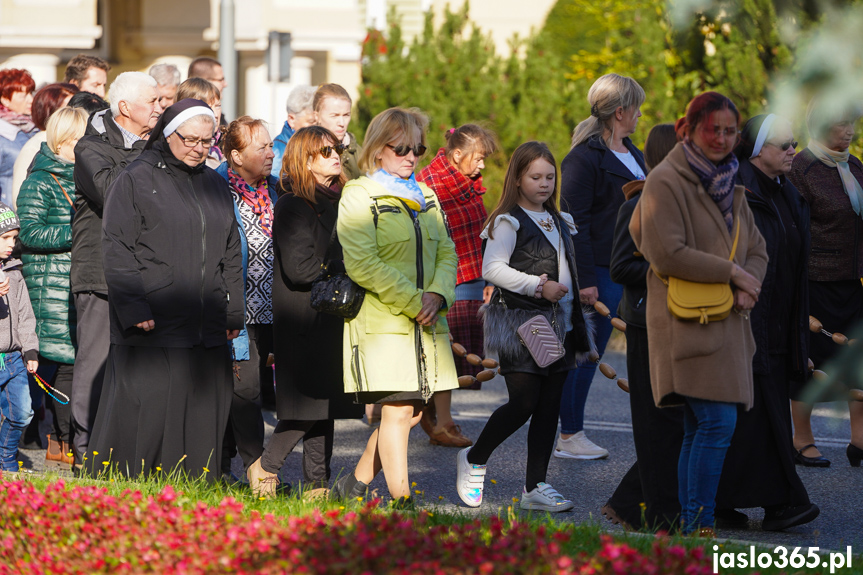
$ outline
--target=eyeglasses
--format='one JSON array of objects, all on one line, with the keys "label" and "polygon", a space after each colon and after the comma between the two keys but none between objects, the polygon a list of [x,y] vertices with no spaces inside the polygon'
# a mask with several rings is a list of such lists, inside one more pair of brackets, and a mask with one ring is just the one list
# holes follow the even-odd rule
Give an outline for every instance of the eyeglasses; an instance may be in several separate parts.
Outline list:
[{"label": "eyeglasses", "polygon": [[712,130],[708,127],[705,127],[704,131],[712,135],[714,139],[718,139],[721,137],[728,139],[737,139],[740,133],[738,129],[734,127],[722,130],[719,126],[714,126]]},{"label": "eyeglasses", "polygon": [[421,144],[416,146],[412,147],[402,144],[395,146],[388,144],[387,145],[388,148],[392,149],[396,156],[401,157],[406,156],[409,152],[413,152],[416,157],[421,157],[427,151],[427,147]]},{"label": "eyeglasses", "polygon": [[343,144],[337,144],[333,146],[324,146],[317,150],[318,154],[319,152],[323,158],[329,158],[334,150],[339,156],[345,151],[347,147]]},{"label": "eyeglasses", "polygon": [[177,131],[173,132],[182,140],[185,146],[189,148],[194,148],[200,143],[204,149],[208,149],[212,147],[215,141],[215,138],[200,139],[198,138],[191,138],[184,136]]},{"label": "eyeglasses", "polygon": [[791,148],[796,149],[799,142],[791,140],[792,141],[787,141],[780,144],[776,144],[771,142],[767,142],[767,144],[772,145],[778,148],[784,152]]}]

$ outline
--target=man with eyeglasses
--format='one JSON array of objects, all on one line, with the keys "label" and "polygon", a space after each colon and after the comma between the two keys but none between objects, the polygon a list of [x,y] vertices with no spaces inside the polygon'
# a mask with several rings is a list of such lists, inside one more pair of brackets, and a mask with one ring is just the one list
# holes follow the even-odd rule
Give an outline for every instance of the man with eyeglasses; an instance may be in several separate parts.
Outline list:
[{"label": "man with eyeglasses", "polygon": [[75,147],[75,214],[72,225],[72,250],[71,287],[77,312],[77,335],[78,349],[73,377],[71,404],[74,429],[73,442],[76,464],[80,465],[87,450],[101,391],[101,386],[109,348],[109,314],[106,284],[102,261],[102,214],[107,189],[125,168],[141,154],[148,136],[162,112],[156,80],[147,74],[139,72],[126,72],[117,77],[109,91],[110,109],[95,113],[90,119],[85,134]]}]

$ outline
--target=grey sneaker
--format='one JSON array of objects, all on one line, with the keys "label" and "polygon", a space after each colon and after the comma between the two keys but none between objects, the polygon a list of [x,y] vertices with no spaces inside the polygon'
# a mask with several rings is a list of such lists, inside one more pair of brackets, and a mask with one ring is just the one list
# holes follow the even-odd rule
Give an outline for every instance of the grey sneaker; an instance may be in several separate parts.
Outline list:
[{"label": "grey sneaker", "polygon": [[554,453],[555,458],[565,458],[585,460],[601,459],[609,457],[609,452],[605,449],[595,444],[586,437],[583,430],[566,439],[559,436]]},{"label": "grey sneaker", "polygon": [[470,447],[460,450],[457,456],[457,491],[459,496],[464,503],[471,507],[479,507],[482,502],[484,483],[484,479],[486,472],[486,465],[475,465],[468,462],[467,457]]},{"label": "grey sneaker", "polygon": [[519,507],[523,510],[533,510],[546,511],[554,513],[567,511],[572,509],[575,504],[571,501],[566,499],[550,485],[544,482],[539,482],[537,487],[528,492],[524,489]]}]

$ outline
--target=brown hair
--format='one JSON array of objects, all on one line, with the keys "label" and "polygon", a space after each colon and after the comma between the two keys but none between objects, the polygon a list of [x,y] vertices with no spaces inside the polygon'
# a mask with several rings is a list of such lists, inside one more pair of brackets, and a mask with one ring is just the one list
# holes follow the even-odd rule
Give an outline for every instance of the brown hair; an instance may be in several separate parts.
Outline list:
[{"label": "brown hair", "polygon": [[97,68],[103,70],[107,73],[110,69],[109,65],[106,61],[99,57],[82,54],[79,54],[71,59],[67,65],[65,72],[64,82],[80,82],[86,79],[87,75],[87,71],[91,68]]},{"label": "brown hair", "polygon": [[244,115],[231,122],[224,133],[221,142],[222,151],[229,166],[233,169],[235,168],[232,158],[231,152],[235,150],[241,153],[252,143],[253,135],[256,129],[262,129],[266,131],[266,126],[263,120]]},{"label": "brown hair", "polygon": [[445,133],[446,143],[445,154],[448,160],[453,161],[453,154],[455,150],[461,150],[465,155],[481,154],[484,158],[494,153],[498,147],[494,133],[476,124],[464,124],[458,128],[449,130]]},{"label": "brown hair", "polygon": [[205,78],[211,74],[216,66],[221,66],[221,62],[211,57],[204,56],[193,59],[189,66],[187,76],[190,78]]},{"label": "brown hair", "polygon": [[520,194],[519,183],[532,163],[538,159],[544,159],[555,168],[555,182],[553,192],[542,205],[545,209],[559,219],[560,215],[557,205],[559,200],[559,180],[555,158],[545,143],[536,141],[531,141],[522,144],[514,152],[510,160],[505,177],[503,189],[497,205],[487,219],[485,223],[489,233],[489,238],[493,238],[493,224],[498,216],[510,212],[518,203]]},{"label": "brown hair", "polygon": [[[426,145],[426,128],[428,124],[428,118],[419,108],[408,108],[394,107],[380,113],[372,119],[368,127],[358,162],[360,170],[367,173],[371,173],[379,167],[377,157],[390,142],[403,138],[402,143],[413,146],[420,145]],[[418,132],[420,140],[415,142],[413,134]]]},{"label": "brown hair", "polygon": [[[280,175],[280,186],[283,191],[288,191],[285,187],[286,180],[290,183],[293,194],[315,204],[315,190],[317,182],[308,165],[309,159],[320,153],[320,147],[328,145],[334,146],[338,144],[338,139],[331,131],[320,126],[310,126],[298,130],[289,140],[284,153]],[[344,184],[345,180],[344,173],[336,177],[339,183]]]},{"label": "brown hair", "polygon": [[220,100],[220,90],[212,83],[200,77],[194,77],[186,80],[179,85],[176,95],[176,102],[189,98],[200,100],[208,104],[216,100]]},{"label": "brown hair", "polygon": [[331,83],[329,84],[323,84],[318,87],[313,100],[313,110],[318,113],[325,99],[329,97],[336,99],[346,99],[347,101],[352,103],[352,99],[346,90],[338,84]]},{"label": "brown hair", "polygon": [[644,158],[647,169],[651,170],[658,165],[677,144],[677,133],[674,124],[665,123],[656,125],[649,131],[644,148]]}]

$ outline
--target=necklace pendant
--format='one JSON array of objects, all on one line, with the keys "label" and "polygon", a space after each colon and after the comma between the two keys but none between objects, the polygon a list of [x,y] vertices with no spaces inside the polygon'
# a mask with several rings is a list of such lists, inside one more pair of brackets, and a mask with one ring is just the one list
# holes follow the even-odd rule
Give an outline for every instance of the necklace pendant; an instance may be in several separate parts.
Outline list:
[{"label": "necklace pendant", "polygon": [[542,229],[548,232],[554,231],[555,227],[553,219],[549,217],[548,219],[544,219],[537,221]]}]

